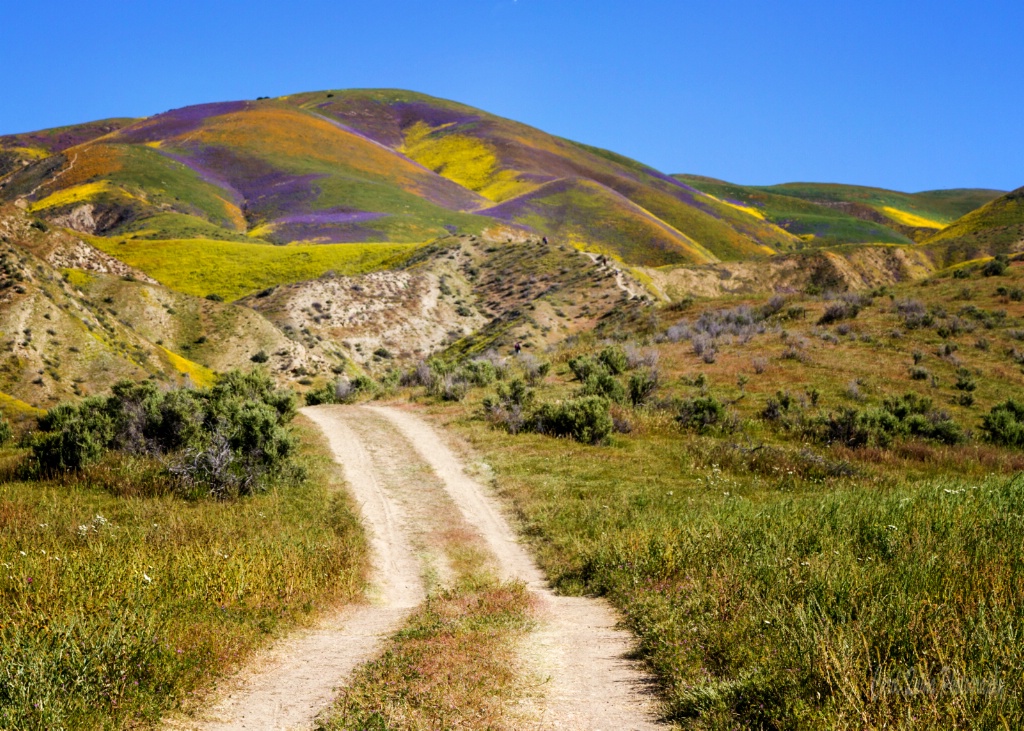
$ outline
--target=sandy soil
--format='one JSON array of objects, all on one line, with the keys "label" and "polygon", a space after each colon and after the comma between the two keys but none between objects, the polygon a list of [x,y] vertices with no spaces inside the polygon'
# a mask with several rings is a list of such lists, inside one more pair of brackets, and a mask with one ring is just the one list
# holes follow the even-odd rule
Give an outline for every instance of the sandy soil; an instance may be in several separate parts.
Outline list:
[{"label": "sandy soil", "polygon": [[355,667],[374,657],[383,642],[425,597],[424,575],[448,574],[424,544],[424,521],[430,520],[429,492],[455,505],[463,522],[489,551],[500,577],[525,581],[537,601],[540,622],[522,646],[522,659],[534,690],[516,711],[526,728],[571,731],[624,731],[665,728],[657,723],[652,682],[628,656],[633,644],[630,634],[618,628],[615,612],[602,600],[555,596],[488,489],[467,474],[455,452],[431,425],[409,410],[393,407],[325,406],[302,410],[323,430],[345,474],[371,537],[373,571],[370,604],[351,607],[325,617],[312,629],[299,632],[275,645],[223,688],[217,702],[199,718],[169,723],[168,728],[219,731],[313,728],[316,716],[326,708]]}]

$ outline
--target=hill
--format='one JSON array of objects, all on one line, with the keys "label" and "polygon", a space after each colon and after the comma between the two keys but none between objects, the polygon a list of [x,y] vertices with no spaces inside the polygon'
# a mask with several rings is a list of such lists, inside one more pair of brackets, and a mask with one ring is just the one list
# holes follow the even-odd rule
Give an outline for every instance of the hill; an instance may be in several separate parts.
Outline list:
[{"label": "hill", "polygon": [[677,179],[732,204],[753,209],[768,220],[800,238],[805,245],[832,245],[852,243],[882,243],[909,244],[925,240],[958,218],[1000,196],[1000,191],[977,189],[944,190],[910,194],[875,188],[834,184],[794,183],[771,186],[743,186],[700,176],[676,175]]},{"label": "hill", "polygon": [[[86,234],[156,241],[202,239],[254,243],[416,243],[449,233],[475,234],[505,224],[539,235],[571,233],[579,245],[615,254],[631,264],[701,263],[763,256],[795,247],[797,239],[752,211],[732,206],[628,158],[552,136],[534,128],[455,103],[406,91],[322,91],[274,99],[206,104],[171,111],[142,120],[117,120],[0,138],[4,162],[0,198],[18,202],[51,222]],[[565,206],[579,204],[607,227],[564,220]],[[639,227],[641,242],[625,244],[623,239]]]},{"label": "hill", "polygon": [[25,404],[41,407],[103,391],[120,378],[153,379],[169,384],[187,381],[200,385],[211,383],[215,372],[241,366],[254,367],[250,357],[263,350],[273,371],[291,377],[308,369],[327,368],[309,357],[301,344],[294,342],[252,310],[172,291],[77,237],[56,229],[44,230],[25,213],[10,207],[0,211],[0,412],[20,416]]},{"label": "hill", "polygon": [[1024,188],[1020,188],[996,199],[978,209],[968,213],[926,240],[926,246],[943,265],[947,265],[987,256],[1018,251],[1024,248]]}]

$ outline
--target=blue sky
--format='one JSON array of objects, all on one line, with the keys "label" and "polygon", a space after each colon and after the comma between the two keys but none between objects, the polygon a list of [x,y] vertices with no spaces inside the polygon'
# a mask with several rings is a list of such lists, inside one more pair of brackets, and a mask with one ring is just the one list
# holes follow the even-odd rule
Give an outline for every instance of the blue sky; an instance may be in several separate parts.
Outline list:
[{"label": "blue sky", "polygon": [[0,113],[0,134],[115,116],[142,116],[189,104],[331,88],[399,87],[450,98],[593,145],[609,148],[669,172],[690,172],[751,184],[810,180],[875,185],[909,191],[954,187],[1017,188],[1024,182],[1024,3],[1004,1],[775,2],[735,0],[729,3],[649,0],[403,0],[254,2],[57,2],[11,3],[3,10],[4,42],[0,47],[4,100]]}]

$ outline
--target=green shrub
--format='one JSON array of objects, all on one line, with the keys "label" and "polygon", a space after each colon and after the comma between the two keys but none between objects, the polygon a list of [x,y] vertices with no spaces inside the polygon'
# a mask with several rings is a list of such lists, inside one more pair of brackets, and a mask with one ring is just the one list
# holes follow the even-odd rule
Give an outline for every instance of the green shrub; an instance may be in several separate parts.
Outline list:
[{"label": "green shrub", "polygon": [[534,417],[537,431],[541,433],[572,438],[583,443],[596,444],[604,441],[611,433],[613,424],[609,411],[609,400],[600,396],[585,396],[555,404],[543,404]]},{"label": "green shrub", "polygon": [[568,361],[568,365],[573,374],[575,379],[581,382],[586,382],[590,376],[606,372],[607,368],[603,363],[589,356],[584,355],[573,358]]},{"label": "green shrub", "polygon": [[498,372],[496,367],[490,362],[486,360],[474,360],[463,363],[460,369],[460,374],[462,378],[475,386],[484,387],[489,385],[498,378]]},{"label": "green shrub", "polygon": [[526,428],[528,419],[528,412],[534,401],[534,392],[525,381],[519,378],[515,378],[507,384],[498,384],[496,397],[487,396],[483,400],[483,407],[486,418],[492,423],[513,434],[518,433]]},{"label": "green shrub", "polygon": [[659,374],[654,368],[647,370],[635,373],[630,376],[628,387],[629,397],[631,404],[635,407],[643,406],[648,401],[658,387],[659,383]]},{"label": "green shrub", "polygon": [[306,406],[312,406],[338,403],[336,392],[336,384],[328,382],[318,389],[307,391],[304,397]]},{"label": "green shrub", "polygon": [[627,396],[626,391],[622,384],[612,375],[608,373],[591,374],[578,394],[582,396],[602,396],[616,403],[625,403]]},{"label": "green shrub", "polygon": [[212,389],[160,391],[153,381],[116,383],[109,397],[91,397],[77,404],[61,404],[47,412],[39,421],[39,432],[31,438],[32,453],[41,472],[74,471],[98,460],[109,451],[158,458],[165,469],[192,495],[204,491],[218,497],[249,494],[263,488],[267,479],[286,467],[294,445],[285,425],[296,414],[293,394],[276,390],[268,375],[260,372],[245,374],[235,371],[225,374]]},{"label": "green shrub", "polygon": [[1009,266],[1009,262],[1006,255],[1000,254],[982,266],[981,271],[983,275],[987,277],[996,276],[1001,276],[1005,274]]},{"label": "green shrub", "polygon": [[863,411],[851,408],[845,408],[837,413],[830,413],[811,420],[806,424],[805,435],[819,442],[828,444],[837,443],[853,448],[868,446],[888,446],[896,435],[904,431],[900,420],[892,413],[883,409],[870,409]]},{"label": "green shrub", "polygon": [[597,359],[606,366],[613,375],[619,375],[627,371],[629,366],[627,355],[621,347],[615,346],[608,346],[602,350]]},{"label": "green shrub", "polygon": [[264,350],[260,350],[251,357],[250,359],[252,362],[260,364],[265,363],[269,360],[269,356]]},{"label": "green shrub", "polygon": [[932,401],[930,398],[909,392],[901,396],[895,397],[886,397],[883,401],[883,408],[902,420],[911,415],[923,415],[929,413],[932,409]]},{"label": "green shrub", "polygon": [[993,443],[1020,448],[1024,448],[1024,404],[1013,399],[1008,400],[993,407],[988,414],[983,416],[981,428],[986,434],[987,440]]},{"label": "green shrub", "polygon": [[13,430],[8,420],[1,415],[0,416],[0,446],[2,446],[12,439],[13,435]]},{"label": "green shrub", "polygon": [[728,414],[726,406],[710,394],[684,400],[680,406],[675,420],[684,427],[704,432],[712,427],[722,425],[725,421]]}]

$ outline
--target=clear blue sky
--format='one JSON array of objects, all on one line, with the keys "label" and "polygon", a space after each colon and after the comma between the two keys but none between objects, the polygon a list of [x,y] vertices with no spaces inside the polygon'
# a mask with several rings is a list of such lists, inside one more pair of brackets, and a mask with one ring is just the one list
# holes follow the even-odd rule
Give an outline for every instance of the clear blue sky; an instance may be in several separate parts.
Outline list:
[{"label": "clear blue sky", "polygon": [[331,88],[399,87],[457,100],[593,145],[609,148],[669,172],[690,172],[751,184],[797,181],[847,182],[912,191],[948,187],[1016,188],[1024,184],[1024,4],[1019,0],[850,1],[532,0],[378,0],[208,1],[73,2],[8,2],[2,13],[0,133],[18,132],[112,116],[142,116],[189,104]]}]

